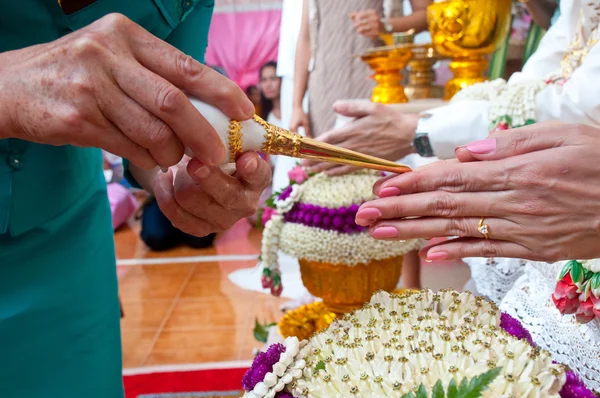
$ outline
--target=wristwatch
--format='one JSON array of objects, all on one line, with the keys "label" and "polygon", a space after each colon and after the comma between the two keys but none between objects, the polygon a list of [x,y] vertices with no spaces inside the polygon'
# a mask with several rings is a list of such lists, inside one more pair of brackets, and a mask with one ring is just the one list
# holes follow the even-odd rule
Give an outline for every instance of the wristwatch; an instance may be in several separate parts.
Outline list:
[{"label": "wristwatch", "polygon": [[383,27],[385,33],[393,33],[393,26],[389,21],[389,20],[385,18],[381,18],[380,21]]},{"label": "wristwatch", "polygon": [[429,139],[429,118],[432,116],[426,114],[421,117],[418,122],[413,142],[413,146],[416,153],[423,157],[434,157],[435,155]]}]

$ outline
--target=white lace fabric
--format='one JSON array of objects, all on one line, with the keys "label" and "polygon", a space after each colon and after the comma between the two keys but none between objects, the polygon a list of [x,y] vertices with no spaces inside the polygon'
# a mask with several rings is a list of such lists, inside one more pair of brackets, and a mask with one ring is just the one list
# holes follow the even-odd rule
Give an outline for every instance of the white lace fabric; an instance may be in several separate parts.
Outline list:
[{"label": "white lace fabric", "polygon": [[473,281],[479,294],[499,304],[504,297],[513,286],[514,284],[523,274],[526,261],[520,259],[504,258],[493,258],[489,259],[481,258],[469,258],[464,260],[470,267]]},{"label": "white lace fabric", "polygon": [[595,391],[600,391],[600,322],[597,318],[586,324],[579,324],[573,315],[561,315],[553,303],[551,297],[556,285],[557,278],[564,263],[549,264],[545,263],[528,263],[520,269],[522,276],[515,282],[513,287],[506,294],[500,305],[501,310],[508,313],[518,319],[531,334],[534,342],[541,347],[551,352],[555,360],[568,366],[580,375],[587,387]]}]

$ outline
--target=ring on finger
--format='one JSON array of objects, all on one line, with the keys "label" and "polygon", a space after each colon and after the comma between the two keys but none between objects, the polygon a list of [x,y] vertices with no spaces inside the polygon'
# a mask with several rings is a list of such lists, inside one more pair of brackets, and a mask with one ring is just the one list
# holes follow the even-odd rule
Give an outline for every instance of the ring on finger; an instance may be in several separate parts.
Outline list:
[{"label": "ring on finger", "polygon": [[490,227],[486,224],[485,223],[485,217],[481,217],[480,221],[479,222],[477,230],[483,235],[486,240],[490,239],[489,238]]}]

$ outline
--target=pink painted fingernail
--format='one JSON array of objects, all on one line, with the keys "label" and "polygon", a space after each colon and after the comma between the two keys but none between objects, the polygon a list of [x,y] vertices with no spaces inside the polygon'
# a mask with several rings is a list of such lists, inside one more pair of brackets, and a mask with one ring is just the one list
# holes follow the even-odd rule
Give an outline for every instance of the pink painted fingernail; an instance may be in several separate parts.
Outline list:
[{"label": "pink painted fingernail", "polygon": [[435,261],[446,260],[448,257],[448,253],[444,252],[435,252],[433,253],[428,253],[426,260],[429,261]]},{"label": "pink painted fingernail", "polygon": [[398,188],[394,187],[387,187],[382,189],[381,189],[379,193],[379,197],[383,198],[388,197],[396,196],[400,195],[400,191]]},{"label": "pink painted fingernail", "polygon": [[475,154],[488,154],[496,150],[497,143],[496,139],[488,139],[484,140],[478,141],[467,144],[467,149],[471,152]]},{"label": "pink painted fingernail", "polygon": [[397,238],[398,236],[398,232],[396,228],[390,227],[379,227],[374,230],[371,234],[373,238],[380,239],[384,239]]},{"label": "pink painted fingernail", "polygon": [[356,216],[356,220],[361,222],[364,224],[358,224],[363,226],[371,224],[380,218],[382,214],[378,209],[374,208],[365,208],[359,210]]}]

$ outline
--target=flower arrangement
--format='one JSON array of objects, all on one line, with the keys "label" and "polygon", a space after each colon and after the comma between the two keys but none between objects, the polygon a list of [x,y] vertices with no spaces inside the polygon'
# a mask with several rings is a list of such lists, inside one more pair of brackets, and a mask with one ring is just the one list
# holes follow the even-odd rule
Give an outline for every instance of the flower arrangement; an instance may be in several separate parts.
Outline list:
[{"label": "flower arrangement", "polygon": [[352,266],[399,256],[420,247],[421,241],[394,242],[373,240],[367,233],[367,229],[356,224],[355,217],[360,205],[369,200],[375,199],[372,189],[375,182],[382,177],[380,172],[358,171],[344,176],[330,177],[323,173],[317,174],[308,174],[302,167],[298,166],[289,173],[291,184],[282,191],[274,194],[267,204],[260,217],[265,228],[263,234],[261,257],[263,287],[270,289],[273,295],[280,295],[282,290],[281,277],[278,262],[278,251],[281,250],[296,258],[343,266]]},{"label": "flower arrangement", "polygon": [[581,323],[587,323],[596,318],[600,319],[600,260],[574,260],[566,263],[560,274],[559,279],[552,297],[553,302],[561,314],[575,314],[576,320]]},{"label": "flower arrangement", "polygon": [[282,337],[286,338],[291,337],[296,337],[301,340],[305,340],[311,337],[316,333],[326,329],[335,319],[336,315],[328,310],[326,306],[320,300],[315,302],[303,305],[289,312],[279,321],[278,326],[279,331]]},{"label": "flower arrangement", "polygon": [[[549,353],[532,345],[529,334],[516,319],[501,313],[495,305],[468,292],[462,293],[450,290],[438,292],[424,290],[397,295],[378,291],[365,306],[333,322],[329,328],[306,341],[300,342],[293,338],[287,340],[284,346],[270,347],[265,354],[259,356],[244,379],[245,398],[327,397],[456,397],[595,397],[573,372],[553,362]],[[283,354],[278,359],[276,353],[285,351],[283,347],[292,347]]]}]

